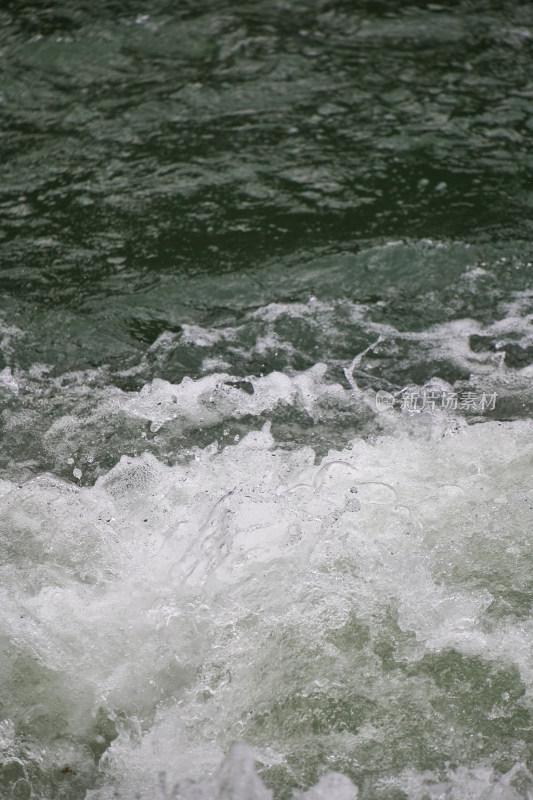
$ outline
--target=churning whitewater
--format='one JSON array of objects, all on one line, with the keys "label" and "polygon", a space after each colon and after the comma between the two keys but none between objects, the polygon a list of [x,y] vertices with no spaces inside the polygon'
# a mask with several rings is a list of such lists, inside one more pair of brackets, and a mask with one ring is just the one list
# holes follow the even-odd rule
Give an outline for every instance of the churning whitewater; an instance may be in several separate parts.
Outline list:
[{"label": "churning whitewater", "polygon": [[[78,486],[47,473],[21,483],[1,482],[2,580],[1,682],[6,690],[3,708],[4,787],[17,786],[15,797],[162,798],[271,798],[255,770],[285,794],[287,785],[315,786],[306,798],[356,797],[390,797],[392,788],[414,797],[486,797],[526,798],[533,789],[533,779],[524,765],[530,746],[529,722],[533,695],[530,532],[533,521],[533,424],[527,420],[468,425],[456,415],[420,412],[414,432],[411,413],[385,410],[396,433],[351,442],[318,458],[310,446],[279,449],[267,425],[223,446],[193,447],[184,463],[167,466],[149,453],[123,458],[91,486]],[[193,410],[203,381],[184,380],[179,386],[157,381],[128,399],[135,412],[160,424],[164,409],[184,405]],[[239,389],[243,401],[264,409],[265,396]],[[347,390],[325,384],[327,396]]]}]

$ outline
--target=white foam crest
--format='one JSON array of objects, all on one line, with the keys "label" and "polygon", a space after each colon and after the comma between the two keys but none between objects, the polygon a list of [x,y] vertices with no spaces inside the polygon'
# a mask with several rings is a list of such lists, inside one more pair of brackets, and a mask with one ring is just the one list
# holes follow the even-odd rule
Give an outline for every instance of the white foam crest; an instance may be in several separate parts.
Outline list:
[{"label": "white foam crest", "polygon": [[[12,401],[23,389],[36,398],[53,397],[57,415],[44,440],[48,449],[62,451],[67,458],[82,425],[71,412],[76,397],[88,398],[83,424],[99,425],[101,419],[116,414],[149,421],[153,434],[168,421],[185,431],[212,426],[228,420],[261,415],[283,406],[304,410],[313,419],[337,417],[339,408],[347,411],[361,401],[375,409],[374,394],[351,393],[345,385],[331,384],[324,366],[346,369],[351,360],[349,356],[337,357],[337,349],[345,355],[352,331],[381,340],[377,353],[368,352],[358,366],[360,375],[394,392],[404,375],[426,362],[445,362],[470,375],[473,388],[482,386],[500,396],[521,395],[529,385],[533,364],[527,364],[528,353],[517,350],[517,366],[510,368],[505,359],[505,344],[526,348],[533,344],[529,299],[521,295],[501,308],[504,318],[486,326],[472,319],[453,320],[418,331],[398,331],[394,326],[374,321],[369,307],[346,300],[323,302],[311,297],[307,303],[273,303],[245,314],[240,326],[221,328],[185,325],[181,334],[162,333],[139,365],[122,372],[122,376],[140,373],[183,343],[194,343],[206,353],[198,368],[212,373],[195,379],[187,378],[175,384],[156,378],[138,392],[125,392],[109,385],[110,374],[107,368],[66,373],[60,376],[49,375],[47,365],[34,365],[29,371],[5,368],[0,374],[0,385]],[[288,367],[261,375],[247,373],[246,366],[256,368],[252,357],[268,360],[279,355],[282,365],[312,347],[319,361],[313,368],[299,372]],[[21,417],[15,409],[5,410],[5,423],[10,431],[24,424],[25,407]],[[487,338],[487,347],[471,348],[471,337]],[[297,327],[290,326],[301,319],[306,322],[303,345]],[[60,398],[65,394],[65,416],[60,419]],[[352,359],[366,348],[355,344]]]},{"label": "white foam crest", "polygon": [[428,771],[421,773],[406,770],[399,784],[406,793],[409,800],[479,800],[529,800],[533,795],[533,776],[524,764],[517,763],[504,775],[498,774],[491,766],[483,766],[475,768],[461,767],[443,777]]},{"label": "white foam crest", "polygon": [[19,385],[17,381],[13,375],[10,367],[5,367],[0,373],[0,385],[6,388],[15,395],[19,395]]},{"label": "white foam crest", "polygon": [[234,337],[235,333],[238,328],[230,328],[226,327],[222,329],[217,328],[213,329],[209,329],[196,325],[182,324],[182,333],[181,337],[182,341],[204,347],[208,347],[218,343],[221,339]]},{"label": "white foam crest", "polygon": [[[427,360],[445,362],[471,374],[473,379],[498,384],[502,392],[521,391],[533,368],[530,364],[508,366],[505,359],[505,345],[527,349],[533,344],[529,293],[521,292],[516,298],[500,305],[501,318],[485,325],[468,317],[428,326],[422,331],[399,330],[389,323],[374,321],[374,307],[344,299],[327,302],[311,297],[307,303],[272,303],[248,313],[239,326],[225,329],[189,326],[185,335],[208,351],[203,361],[203,370],[208,371],[226,369],[235,358],[245,363],[252,355],[267,359],[273,354],[283,354],[289,361],[313,348],[319,358],[328,363],[340,363],[336,353],[339,348],[345,353],[348,334],[345,324],[348,318],[358,336],[362,333],[382,340],[381,365],[366,361],[362,368],[372,374],[376,366],[380,366],[380,378],[388,380],[383,371],[390,359],[392,376],[395,372],[398,360],[403,361],[406,369]],[[473,349],[471,345],[471,337],[487,338],[487,346]],[[293,325],[301,320],[306,322],[305,343],[299,339],[298,325]],[[208,349],[224,342],[228,352],[213,354]],[[468,271],[462,278],[471,282],[474,273]],[[490,340],[494,340],[494,347],[490,347]],[[157,351],[157,342],[151,348]],[[402,353],[399,360],[399,345]]]},{"label": "white foam crest", "polygon": [[337,384],[327,384],[323,379],[328,367],[323,364],[317,364],[306,371],[292,376],[275,371],[262,377],[248,376],[244,379],[253,391],[253,395],[241,388],[243,380],[227,373],[217,373],[194,380],[186,377],[177,385],[161,379],[155,379],[146,385],[138,392],[122,393],[114,392],[110,404],[111,410],[120,410],[131,416],[150,420],[153,432],[157,430],[165,423],[174,420],[185,426],[204,424],[212,425],[230,417],[237,418],[249,415],[256,416],[271,410],[278,404],[299,405],[312,414],[318,400],[339,397],[346,401],[346,391]]},{"label": "white foam crest", "polygon": [[13,341],[23,336],[23,331],[18,326],[6,324],[0,316],[0,350],[6,359],[6,360],[10,358],[13,352]]},{"label": "white foam crest", "polygon": [[[281,317],[306,318],[330,313],[338,304],[344,301],[321,301],[314,297],[310,297],[306,303],[301,302],[285,303],[277,302],[268,304],[251,312],[250,317],[267,321],[271,323],[276,321]],[[362,308],[364,307],[353,304],[355,308]]]},{"label": "white foam crest", "polygon": [[[254,749],[243,743],[238,743],[231,748],[229,754],[215,770],[211,778],[195,781],[189,779],[172,785],[165,771],[159,773],[158,785],[150,796],[150,800],[155,800],[154,794],[160,800],[224,800],[273,800],[273,792],[266,787],[256,771],[256,754]],[[294,790],[292,794],[292,800],[357,800],[358,789],[349,778],[336,772],[330,771],[323,776],[315,786],[306,791]],[[85,800],[103,800],[117,795],[89,791]],[[148,800],[148,796],[135,795],[141,800]],[[125,800],[129,795],[119,795]],[[169,753],[170,759],[174,755]]]}]

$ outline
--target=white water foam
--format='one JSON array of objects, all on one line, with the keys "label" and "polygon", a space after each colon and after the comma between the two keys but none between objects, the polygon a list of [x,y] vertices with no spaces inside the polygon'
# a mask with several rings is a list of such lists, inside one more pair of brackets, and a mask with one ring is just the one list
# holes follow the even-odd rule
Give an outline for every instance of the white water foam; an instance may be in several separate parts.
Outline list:
[{"label": "white water foam", "polygon": [[[486,423],[436,437],[386,436],[372,444],[359,440],[316,463],[312,449],[277,450],[268,426],[220,452],[216,446],[195,450],[192,463],[168,468],[149,455],[123,459],[92,487],[79,488],[46,474],[18,486],[5,481],[1,485],[2,578],[0,674],[4,688],[4,759],[25,765],[20,777],[44,797],[56,797],[58,776],[71,775],[92,788],[90,798],[156,796],[158,773],[164,771],[169,787],[200,779],[213,772],[233,743],[243,740],[255,744],[263,775],[285,769],[284,781],[307,788],[330,769],[356,776],[365,762],[377,781],[382,767],[400,788],[405,749],[430,740],[483,771],[483,786],[497,740],[483,732],[480,749],[472,727],[530,712],[533,689],[533,619],[522,607],[528,592],[531,563],[529,532],[533,520],[532,423],[524,421],[506,424]],[[432,707],[446,702],[446,691],[432,672],[449,653],[457,653],[466,665],[475,659],[504,685],[504,693],[484,704],[474,724],[451,707],[435,716]],[[519,734],[508,746],[516,764],[525,758],[525,745]],[[402,719],[402,703],[411,704],[415,728]],[[383,635],[388,637],[392,670],[385,668]],[[188,788],[183,797],[205,797],[207,790]],[[103,752],[96,768],[94,752]]]}]

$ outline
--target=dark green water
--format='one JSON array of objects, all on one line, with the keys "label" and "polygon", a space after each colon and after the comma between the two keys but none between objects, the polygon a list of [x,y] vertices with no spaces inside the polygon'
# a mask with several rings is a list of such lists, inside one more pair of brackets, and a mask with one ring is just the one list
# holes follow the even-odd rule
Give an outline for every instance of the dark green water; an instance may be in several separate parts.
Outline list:
[{"label": "dark green water", "polygon": [[[5,797],[83,800],[169,796],[175,783],[184,798],[266,799],[246,749],[223,761],[234,742],[254,745],[258,773],[277,799],[314,786],[330,769],[339,772],[305,797],[352,799],[354,781],[362,798],[528,798],[532,790],[531,560],[533,316],[533,6],[526,2],[264,2],[81,0],[65,3],[4,0],[0,5],[0,705],[0,785]],[[379,389],[395,404],[388,412],[375,407]],[[407,405],[404,398],[432,394],[426,407]]]},{"label": "dark green water", "polygon": [[[376,339],[379,325],[393,326],[372,373],[399,388],[410,382],[420,385],[436,374],[451,383],[466,379],[499,348],[511,368],[531,364],[533,350],[523,318],[530,312],[531,140],[533,85],[530,4],[472,3],[398,6],[394,3],[275,3],[37,4],[2,4],[2,57],[1,304],[6,335],[2,360],[28,388],[16,399],[7,387],[0,464],[10,475],[16,462],[61,473],[63,459],[43,441],[52,424],[67,411],[79,419],[93,412],[91,395],[80,398],[75,378],[63,377],[59,401],[56,379],[74,372],[90,373],[93,385],[133,390],[157,376],[173,382],[205,374],[204,358],[218,358],[237,376],[329,364],[328,379],[343,380],[339,366]],[[135,453],[136,430],[115,442],[116,420],[94,462],[107,470],[123,452]],[[530,397],[506,391],[498,410],[505,419],[530,412]],[[516,292],[523,292],[517,321],[501,343],[490,325],[507,315]],[[404,334],[467,317],[482,328],[446,329],[415,342]],[[294,320],[290,304],[307,303],[310,295],[331,305]],[[182,335],[185,324],[216,332],[217,342],[191,341]],[[253,312],[273,302],[285,304],[271,326]],[[299,438],[299,419],[278,434],[285,439]],[[456,354],[459,347],[468,351],[474,335],[474,363]],[[46,371],[29,373],[34,364],[46,364]],[[270,336],[258,353],[256,341]],[[71,447],[84,438],[78,430]]]}]

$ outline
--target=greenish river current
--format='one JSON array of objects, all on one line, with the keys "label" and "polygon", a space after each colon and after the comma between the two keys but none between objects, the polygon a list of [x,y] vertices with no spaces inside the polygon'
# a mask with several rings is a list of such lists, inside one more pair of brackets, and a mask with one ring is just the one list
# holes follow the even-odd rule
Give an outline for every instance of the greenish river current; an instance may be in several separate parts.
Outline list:
[{"label": "greenish river current", "polygon": [[519,1],[397,2],[390,0],[0,0],[0,799],[11,800],[532,800],[533,782],[533,4]]}]

